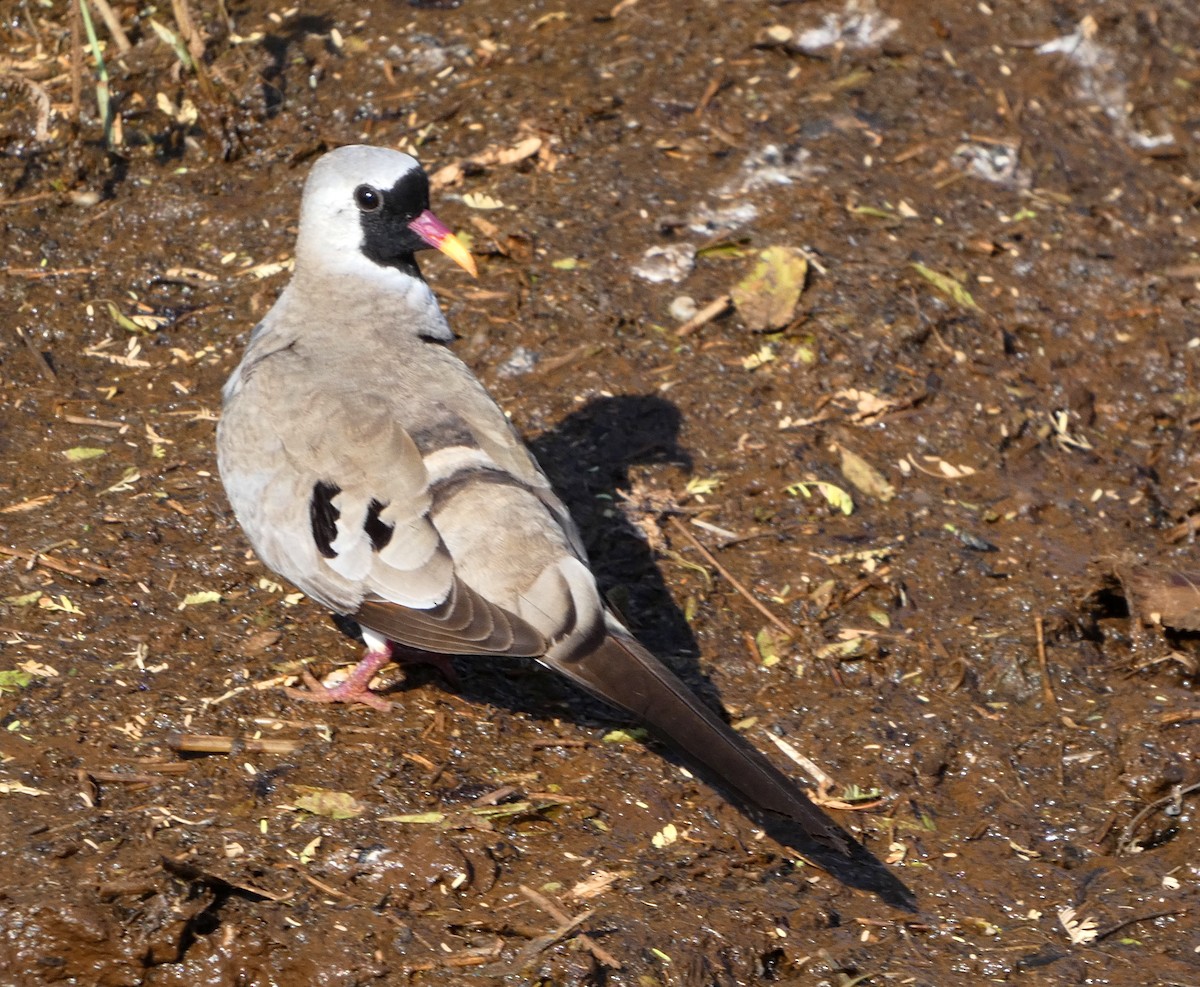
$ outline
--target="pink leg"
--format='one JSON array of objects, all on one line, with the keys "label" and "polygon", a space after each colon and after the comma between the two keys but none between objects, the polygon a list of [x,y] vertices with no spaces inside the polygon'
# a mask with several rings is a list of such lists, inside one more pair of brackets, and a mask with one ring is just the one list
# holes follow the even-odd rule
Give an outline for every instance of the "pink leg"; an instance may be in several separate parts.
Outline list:
[{"label": "pink leg", "polygon": [[379,671],[392,660],[392,645],[386,641],[381,647],[369,649],[344,681],[333,688],[324,687],[305,667],[300,671],[307,689],[284,688],[290,697],[300,700],[323,703],[358,702],[384,712],[391,710],[391,704],[370,690],[369,684]]}]

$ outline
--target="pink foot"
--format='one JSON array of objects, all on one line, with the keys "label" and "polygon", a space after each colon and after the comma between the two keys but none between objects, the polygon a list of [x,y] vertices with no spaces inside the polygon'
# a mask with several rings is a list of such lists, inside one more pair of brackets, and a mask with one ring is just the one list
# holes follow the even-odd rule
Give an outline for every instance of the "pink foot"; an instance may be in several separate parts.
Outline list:
[{"label": "pink foot", "polygon": [[391,710],[391,704],[370,690],[369,685],[379,670],[392,660],[392,650],[390,645],[385,644],[382,650],[368,650],[346,679],[336,686],[331,688],[325,686],[304,667],[300,672],[307,689],[285,687],[284,691],[293,698],[304,701],[323,703],[343,703],[358,702],[384,712]]}]

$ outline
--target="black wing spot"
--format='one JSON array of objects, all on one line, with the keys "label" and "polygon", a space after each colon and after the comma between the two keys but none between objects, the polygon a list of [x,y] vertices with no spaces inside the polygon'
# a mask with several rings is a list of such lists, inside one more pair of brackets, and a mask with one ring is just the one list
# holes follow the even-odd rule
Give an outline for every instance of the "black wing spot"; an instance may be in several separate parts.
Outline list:
[{"label": "black wing spot", "polygon": [[310,520],[313,537],[320,554],[326,558],[334,558],[338,554],[331,545],[337,536],[337,522],[340,517],[340,512],[332,503],[332,499],[342,491],[336,484],[320,481],[314,485],[310,505]]},{"label": "black wing spot", "polygon": [[462,419],[446,409],[438,409],[444,413],[434,422],[428,425],[410,430],[410,434],[419,451],[426,456],[435,451],[455,446],[473,448],[477,447],[478,443],[468,424]]},{"label": "black wing spot", "polygon": [[373,498],[369,505],[364,524],[364,530],[370,539],[375,552],[380,552],[389,544],[394,532],[394,526],[381,520],[380,513],[388,506]]}]

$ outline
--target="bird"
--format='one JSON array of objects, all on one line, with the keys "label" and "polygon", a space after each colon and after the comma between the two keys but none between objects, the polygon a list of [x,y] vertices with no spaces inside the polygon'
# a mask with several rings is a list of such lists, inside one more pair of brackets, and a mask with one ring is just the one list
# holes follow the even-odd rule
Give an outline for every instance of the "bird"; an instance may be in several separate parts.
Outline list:
[{"label": "bird", "polygon": [[389,662],[417,656],[502,656],[532,659],[652,727],[757,812],[797,823],[806,837],[834,854],[851,855],[850,838],[782,771],[729,725],[629,631],[601,597],[576,525],[511,422],[475,375],[450,349],[454,335],[415,257],[431,247],[475,275],[474,258],[430,209],[429,177],[414,157],[382,146],[347,145],[325,153],[313,164],[303,188],[292,278],[252,332],[241,360],[225,384],[217,437],[218,470],[236,518],[261,562],[320,604],[357,625],[367,650],[344,682],[328,689],[305,672],[306,697],[319,702],[360,702],[383,711],[391,705],[369,687],[374,675]]}]

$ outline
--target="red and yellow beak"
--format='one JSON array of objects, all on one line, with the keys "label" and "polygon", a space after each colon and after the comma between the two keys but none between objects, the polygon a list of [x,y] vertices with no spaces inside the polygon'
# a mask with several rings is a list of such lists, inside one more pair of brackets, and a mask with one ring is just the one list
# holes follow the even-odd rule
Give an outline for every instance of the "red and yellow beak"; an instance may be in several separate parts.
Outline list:
[{"label": "red and yellow beak", "polygon": [[408,224],[409,228],[431,247],[441,252],[473,276],[477,277],[477,268],[473,257],[459,239],[429,210],[426,210]]}]

